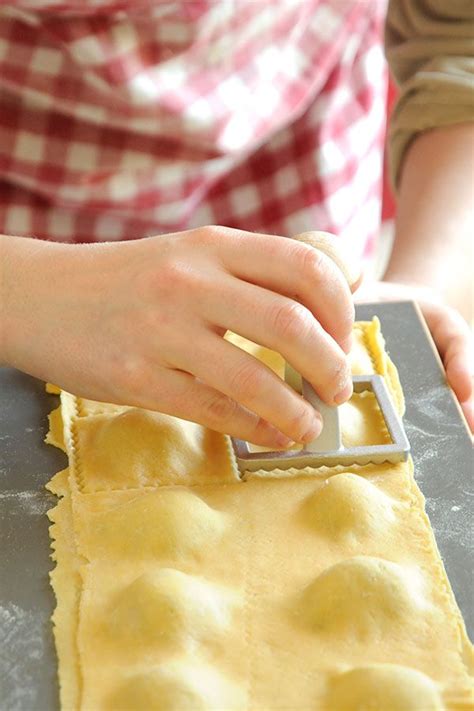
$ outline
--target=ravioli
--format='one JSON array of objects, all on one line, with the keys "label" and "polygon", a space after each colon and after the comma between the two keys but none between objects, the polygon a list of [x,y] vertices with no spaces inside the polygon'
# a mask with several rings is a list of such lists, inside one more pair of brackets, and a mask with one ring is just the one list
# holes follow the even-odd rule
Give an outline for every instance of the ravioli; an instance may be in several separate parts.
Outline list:
[{"label": "ravioli", "polygon": [[[240,478],[227,437],[193,424],[158,413],[83,400],[62,391],[60,409],[52,413],[47,441],[66,450],[70,467],[54,477],[48,487],[60,497],[58,505],[49,513],[55,569],[50,577],[58,603],[53,617],[62,708],[101,711],[244,711],[312,709],[316,711],[458,711],[471,706],[473,652],[439,555],[410,460],[406,463],[251,473]],[[403,395],[395,368],[386,354],[378,321],[356,323],[351,360],[354,374],[378,373],[384,377],[397,411],[403,414]],[[351,445],[386,442],[388,435],[374,398],[362,393],[342,408],[343,441]],[[232,342],[249,350],[282,376],[283,362],[278,355],[231,335]]]}]

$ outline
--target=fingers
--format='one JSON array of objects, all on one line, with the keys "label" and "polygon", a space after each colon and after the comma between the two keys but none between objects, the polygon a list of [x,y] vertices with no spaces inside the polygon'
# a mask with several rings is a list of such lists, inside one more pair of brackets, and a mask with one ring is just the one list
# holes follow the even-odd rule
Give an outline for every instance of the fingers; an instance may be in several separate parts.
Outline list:
[{"label": "fingers", "polygon": [[345,352],[349,352],[351,343],[354,309],[351,292],[344,274],[331,257],[303,243],[283,237],[224,230],[223,239],[217,243],[219,255],[227,271],[238,278],[301,302],[317,319],[321,325],[337,342]]},{"label": "fingers", "polygon": [[354,294],[359,290],[363,282],[364,278],[364,273],[361,269],[361,271],[358,278],[350,285],[351,293]]},{"label": "fingers", "polygon": [[212,293],[207,294],[203,307],[206,318],[212,319],[217,326],[231,330],[249,339],[278,352],[307,380],[311,383],[320,397],[329,404],[339,404],[349,398],[352,392],[351,372],[346,356],[331,336],[325,331],[307,308],[299,303],[252,284],[244,283],[232,277],[226,277],[219,290],[220,299],[214,298]]},{"label": "fingers", "polygon": [[461,403],[467,401],[473,394],[472,371],[474,360],[474,354],[473,337],[469,327],[459,313],[452,309],[443,305],[433,304],[424,314],[444,364],[448,380],[456,395]]},{"label": "fingers", "polygon": [[464,349],[460,343],[456,352],[446,363],[445,367],[448,380],[456,395],[461,403],[469,399],[473,395],[472,378],[472,371],[468,364],[467,357],[468,349]]},{"label": "fingers", "polygon": [[253,412],[247,410],[234,400],[201,382],[188,373],[172,370],[166,370],[166,389],[158,388],[159,396],[159,403],[152,401],[142,404],[142,406],[197,423],[214,430],[272,449],[282,449],[291,445],[292,441],[270,424]]},{"label": "fingers", "polygon": [[474,400],[471,396],[467,401],[461,403],[461,408],[463,412],[467,422],[469,428],[472,434],[474,431]]},{"label": "fingers", "polygon": [[362,279],[362,274],[357,261],[351,260],[344,252],[336,237],[332,234],[321,231],[308,231],[297,235],[292,239],[308,244],[314,248],[320,250],[334,262],[342,272],[352,292],[354,292],[360,284]]},{"label": "fingers", "polygon": [[474,432],[474,398],[473,375],[474,351],[473,336],[469,327],[460,314],[452,308],[436,303],[421,303],[427,323],[444,364],[448,381],[460,403],[468,425],[471,431]]},{"label": "fingers", "polygon": [[268,422],[292,440],[305,443],[313,440],[320,434],[322,427],[322,417],[298,394],[266,366],[241,349],[213,334],[209,334],[207,341],[203,339],[199,351],[189,354],[189,358],[184,358],[179,367],[191,372],[199,379],[215,390],[222,393],[263,420]]},{"label": "fingers", "polygon": [[372,300],[392,301],[416,299],[421,308],[422,312],[442,360],[445,368],[448,381],[460,403],[471,431],[474,431],[474,414],[473,409],[474,395],[473,376],[474,354],[473,335],[468,325],[458,312],[442,303],[436,293],[427,288],[389,282],[379,282],[369,285],[363,285],[357,296],[357,300]]}]

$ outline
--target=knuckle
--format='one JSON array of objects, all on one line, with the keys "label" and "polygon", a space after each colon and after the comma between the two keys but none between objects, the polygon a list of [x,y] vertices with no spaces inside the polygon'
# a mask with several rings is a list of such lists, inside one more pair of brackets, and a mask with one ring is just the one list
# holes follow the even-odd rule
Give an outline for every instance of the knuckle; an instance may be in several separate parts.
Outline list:
[{"label": "knuckle", "polygon": [[148,379],[145,366],[141,359],[137,358],[129,358],[121,361],[117,368],[118,371],[116,377],[115,382],[120,383],[124,391],[136,395],[142,394],[146,391]]},{"label": "knuckle", "polygon": [[217,225],[210,225],[198,229],[198,230],[193,231],[193,234],[200,245],[207,244],[214,244],[220,239],[221,233],[221,228]]},{"label": "knuckle", "polygon": [[238,407],[237,403],[230,398],[223,395],[215,395],[206,402],[204,406],[204,411],[206,418],[209,422],[227,423],[232,421],[236,414]]},{"label": "knuckle", "polygon": [[186,278],[187,274],[187,270],[185,265],[183,262],[172,259],[168,259],[161,265],[160,282],[174,286]]},{"label": "knuckle", "polygon": [[230,387],[232,392],[247,402],[252,401],[259,396],[262,388],[264,373],[261,366],[256,362],[245,360],[234,372],[230,379]]},{"label": "knuckle", "polygon": [[329,257],[319,250],[313,248],[309,248],[304,250],[301,257],[302,263],[302,274],[309,281],[313,282],[330,279],[335,279],[334,283],[340,287],[335,292],[334,305],[338,315],[334,329],[336,337],[341,338],[347,337],[351,332],[355,317],[355,309],[354,304],[342,273],[338,274],[339,270],[337,266]]},{"label": "knuckle", "polygon": [[157,284],[160,291],[170,294],[181,294],[196,286],[199,281],[198,275],[189,264],[182,260],[170,259],[162,264],[157,280]]},{"label": "knuckle", "polygon": [[278,305],[270,314],[270,326],[279,338],[286,340],[300,339],[306,337],[312,326],[313,317],[310,311],[300,303],[296,302],[286,302],[282,305]]},{"label": "knuckle", "polygon": [[207,226],[192,230],[189,235],[190,239],[195,240],[201,246],[206,245],[213,246],[222,241],[222,239],[231,237],[236,231],[224,226],[216,225],[207,225]]},{"label": "knuckle", "polygon": [[303,277],[313,281],[321,279],[328,269],[327,262],[327,257],[320,251],[314,248],[307,246],[305,247],[301,246],[301,270]]},{"label": "knuckle", "polygon": [[218,238],[222,235],[226,228],[219,225],[213,224],[202,228],[204,234],[210,238],[214,238],[214,239]]}]

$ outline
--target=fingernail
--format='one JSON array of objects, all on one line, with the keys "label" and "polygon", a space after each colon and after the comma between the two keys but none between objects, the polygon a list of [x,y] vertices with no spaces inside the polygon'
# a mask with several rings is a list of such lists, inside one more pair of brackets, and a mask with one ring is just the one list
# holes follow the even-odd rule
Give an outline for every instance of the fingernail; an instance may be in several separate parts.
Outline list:
[{"label": "fingernail", "polygon": [[295,442],[282,433],[278,432],[274,437],[274,441],[276,448],[285,449],[289,448],[295,445]]},{"label": "fingernail", "polygon": [[311,442],[319,436],[322,430],[323,423],[322,422],[322,418],[318,415],[314,417],[313,423],[309,430],[299,439],[302,443],[306,444]]},{"label": "fingernail", "polygon": [[344,388],[334,397],[334,404],[339,405],[347,401],[351,396],[353,392],[353,386],[351,381],[348,381]]}]

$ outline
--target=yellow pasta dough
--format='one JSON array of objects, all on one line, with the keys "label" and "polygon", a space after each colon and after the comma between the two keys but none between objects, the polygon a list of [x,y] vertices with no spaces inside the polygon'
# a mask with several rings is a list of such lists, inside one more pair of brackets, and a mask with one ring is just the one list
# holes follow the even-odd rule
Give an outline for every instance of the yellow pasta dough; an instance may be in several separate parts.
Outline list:
[{"label": "yellow pasta dough", "polygon": [[444,708],[439,691],[433,681],[416,670],[394,665],[373,665],[354,669],[340,675],[333,680],[328,697],[328,711],[356,711],[363,708],[370,709],[389,709],[393,711],[440,711]]},{"label": "yellow pasta dough", "polygon": [[77,447],[81,450],[81,483],[83,492],[99,491],[105,488],[139,488],[143,486],[152,486],[230,481],[237,480],[227,441],[221,435],[198,425],[165,415],[136,408],[126,410],[109,412],[79,418],[76,424]]},{"label": "yellow pasta dough", "polygon": [[[457,711],[471,707],[473,652],[435,544],[422,497],[414,479],[412,463],[258,472],[239,478],[227,437],[178,419],[138,409],[95,403],[61,392],[61,409],[53,413],[48,441],[67,450],[70,466],[48,485],[61,499],[50,514],[55,567],[51,577],[58,604],[53,618],[58,658],[62,708],[92,711],[280,710],[303,711]],[[378,322],[355,324],[352,364],[354,373],[376,372],[384,376],[397,410],[403,412],[403,397],[395,368],[386,355]],[[388,434],[373,397],[361,393],[342,408],[343,440],[350,444],[387,442]],[[233,342],[252,351],[281,376],[284,364],[278,355],[232,336]]]}]

